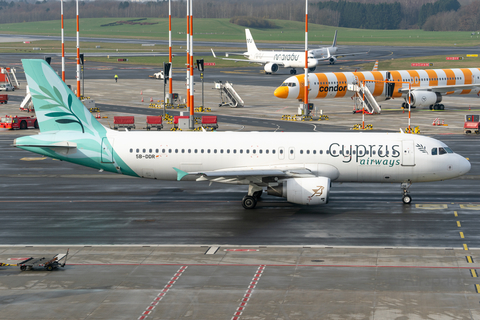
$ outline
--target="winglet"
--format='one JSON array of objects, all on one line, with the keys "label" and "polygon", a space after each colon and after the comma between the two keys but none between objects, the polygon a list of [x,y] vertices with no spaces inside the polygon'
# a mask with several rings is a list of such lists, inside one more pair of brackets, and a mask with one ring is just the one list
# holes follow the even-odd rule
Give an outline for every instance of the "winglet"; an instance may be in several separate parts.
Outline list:
[{"label": "winglet", "polygon": [[173,168],[177,173],[177,181],[183,180],[181,179],[186,176],[190,174],[177,168],[173,167]]},{"label": "winglet", "polygon": [[217,58],[212,48],[211,47],[211,51],[212,53],[214,58]]}]

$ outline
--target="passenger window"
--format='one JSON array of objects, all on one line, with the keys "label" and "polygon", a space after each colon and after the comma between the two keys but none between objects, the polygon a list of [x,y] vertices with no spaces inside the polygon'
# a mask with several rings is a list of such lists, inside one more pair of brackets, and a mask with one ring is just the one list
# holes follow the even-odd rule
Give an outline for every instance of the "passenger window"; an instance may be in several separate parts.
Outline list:
[{"label": "passenger window", "polygon": [[142,153],[146,153],[146,149],[141,150],[144,152]]},{"label": "passenger window", "polygon": [[217,153],[217,149],[214,149],[214,153]]},{"label": "passenger window", "polygon": [[230,150],[229,149],[226,150],[227,152],[228,155],[230,152]]},{"label": "passenger window", "polygon": [[260,148],[259,153],[262,154],[262,150]]},{"label": "passenger window", "polygon": [[188,149],[188,153],[191,153],[191,149]]},{"label": "passenger window", "polygon": [[323,154],[323,150],[319,150],[319,154]]},{"label": "passenger window", "polygon": [[172,149],[170,149],[169,148],[168,153],[172,153]]},{"label": "passenger window", "polygon": [[[276,154],[274,153],[276,152],[274,148],[272,151],[272,154]],[[283,153],[283,152],[282,151],[282,153]]]},{"label": "passenger window", "polygon": [[334,150],[333,149],[332,154],[336,154],[336,150]]},{"label": "passenger window", "polygon": [[152,149],[149,149],[149,153],[152,153]]},{"label": "passenger window", "polygon": [[156,148],[155,153],[159,153],[159,149],[157,149]]},{"label": "passenger window", "polygon": [[269,152],[268,148],[267,150],[266,148],[266,154],[270,153]]},{"label": "passenger window", "polygon": [[204,153],[204,149],[201,149],[201,153],[203,154]]},{"label": "passenger window", "polygon": [[439,155],[446,154],[447,152],[444,148],[440,147],[439,150]]},{"label": "passenger window", "polygon": [[162,149],[162,153],[165,153],[165,149]]},{"label": "passenger window", "polygon": [[233,153],[236,154],[236,149],[233,149]]},{"label": "passenger window", "polygon": [[136,152],[137,153],[139,153],[139,149],[137,147]]},{"label": "passenger window", "polygon": [[198,153],[198,150],[196,149],[194,149],[194,153]]},{"label": "passenger window", "polygon": [[185,149],[181,149],[181,153],[185,153]]},{"label": "passenger window", "polygon": [[[300,154],[303,154],[303,150],[300,150]],[[291,150],[291,153],[293,153],[293,150]]]},{"label": "passenger window", "polygon": [[133,153],[133,149],[131,147],[130,152],[131,153]]},{"label": "passenger window", "polygon": [[178,149],[175,149],[175,153],[178,153]]},{"label": "passenger window", "polygon": [[372,155],[375,155],[376,153],[376,151],[372,151]]},{"label": "passenger window", "polygon": [[246,153],[249,154],[249,149],[246,149]]},{"label": "passenger window", "polygon": [[316,150],[311,151],[314,153],[312,154],[316,154]]},{"label": "passenger window", "polygon": [[431,153],[431,155],[437,155],[437,148],[432,148]]},{"label": "passenger window", "polygon": [[256,154],[256,150],[254,148],[252,151],[253,154]]},{"label": "passenger window", "polygon": [[310,154],[310,150],[306,150],[306,154]]},{"label": "passenger window", "polygon": [[283,149],[280,149],[280,154],[283,154]]},{"label": "passenger window", "polygon": [[207,149],[207,153],[210,153],[210,149]]},{"label": "passenger window", "polygon": [[243,153],[243,149],[240,149],[239,152],[241,155]]},{"label": "passenger window", "polygon": [[220,153],[224,154],[223,153],[223,149],[220,149]]}]

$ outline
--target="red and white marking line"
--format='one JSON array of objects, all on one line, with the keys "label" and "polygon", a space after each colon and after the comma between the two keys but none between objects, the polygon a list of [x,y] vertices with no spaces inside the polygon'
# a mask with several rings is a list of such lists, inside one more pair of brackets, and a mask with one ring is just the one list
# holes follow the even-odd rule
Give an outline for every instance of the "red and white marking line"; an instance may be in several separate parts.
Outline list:
[{"label": "red and white marking line", "polygon": [[243,298],[240,304],[231,320],[238,320],[244,311],[248,302],[251,297],[253,293],[253,291],[258,283],[262,275],[265,268],[265,265],[260,265],[257,270],[252,280],[249,285]]},{"label": "red and white marking line", "polygon": [[183,265],[167,283],[164,287],[164,288],[154,299],[138,319],[138,320],[142,320],[147,318],[162,299],[173,286],[175,283],[183,273],[188,267]]}]

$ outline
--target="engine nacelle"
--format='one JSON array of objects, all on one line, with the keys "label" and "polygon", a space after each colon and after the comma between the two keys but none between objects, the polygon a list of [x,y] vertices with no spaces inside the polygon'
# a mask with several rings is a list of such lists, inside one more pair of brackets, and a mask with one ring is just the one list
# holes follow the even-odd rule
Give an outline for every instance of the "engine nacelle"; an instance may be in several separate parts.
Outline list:
[{"label": "engine nacelle", "polygon": [[294,178],[285,180],[284,182],[277,187],[267,187],[267,194],[287,198],[288,202],[304,205],[319,205],[328,203],[328,198],[330,189],[331,181],[328,177],[316,177],[312,178]]},{"label": "engine nacelle", "polygon": [[277,64],[273,63],[266,63],[264,67],[265,73],[269,74],[274,73],[278,71],[279,67]]},{"label": "engine nacelle", "polygon": [[425,91],[417,90],[411,92],[411,105],[418,106],[416,107],[421,107],[433,105],[438,103],[442,101],[442,96],[438,93],[430,91]]},{"label": "engine nacelle", "polygon": [[337,58],[335,57],[330,57],[329,59],[329,63],[332,64],[334,64],[337,60]]}]

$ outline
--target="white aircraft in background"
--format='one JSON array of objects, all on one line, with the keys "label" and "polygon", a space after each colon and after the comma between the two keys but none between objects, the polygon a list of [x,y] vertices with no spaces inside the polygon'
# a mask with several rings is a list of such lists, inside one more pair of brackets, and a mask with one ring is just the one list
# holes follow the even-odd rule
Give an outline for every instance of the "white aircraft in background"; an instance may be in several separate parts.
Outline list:
[{"label": "white aircraft in background", "polygon": [[407,204],[412,202],[407,190],[411,183],[443,180],[457,177],[469,171],[471,166],[465,158],[455,153],[442,142],[429,137],[402,133],[334,133],[238,132],[178,132],[118,131],[107,128],[100,124],[44,60],[22,60],[24,69],[33,100],[41,134],[14,139],[14,146],[49,157],[101,170],[137,177],[174,181],[178,180],[205,181],[248,186],[248,192],[241,202],[244,208],[253,209],[265,188],[268,194],[285,198],[290,202],[302,205],[319,205],[328,203],[331,182],[385,182],[400,183],[403,190],[403,202]]},{"label": "white aircraft in background", "polygon": [[368,54],[368,52],[355,53],[341,54],[337,54],[338,48],[336,44],[337,38],[337,29],[335,32],[334,39],[331,47],[323,47],[316,49],[312,49],[308,51],[308,58],[309,58],[317,59],[317,61],[324,61],[328,60],[330,65],[331,64],[335,64],[338,58],[357,55]]},{"label": "white aircraft in background", "polygon": [[[256,63],[264,66],[265,74],[271,74],[277,72],[280,67],[285,68],[292,68],[289,74],[297,74],[296,68],[305,69],[305,52],[297,51],[264,51],[258,50],[249,29],[245,29],[247,46],[247,52],[237,55],[243,55],[246,59],[221,58],[221,59],[242,62]],[[330,64],[334,64],[337,60],[338,57],[362,54],[367,54],[365,53],[359,53],[336,55],[338,49],[336,46],[337,31],[336,30],[332,46],[309,50],[307,53],[308,57],[308,66],[310,72],[314,72],[317,66],[323,61],[329,61]],[[216,59],[217,57],[212,48],[211,50],[213,55]]]}]

